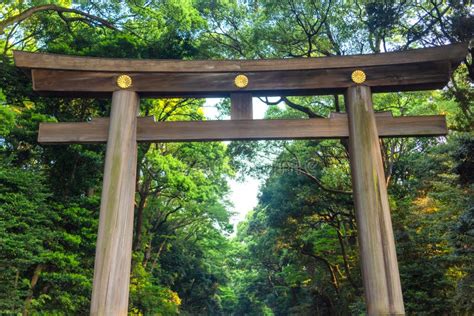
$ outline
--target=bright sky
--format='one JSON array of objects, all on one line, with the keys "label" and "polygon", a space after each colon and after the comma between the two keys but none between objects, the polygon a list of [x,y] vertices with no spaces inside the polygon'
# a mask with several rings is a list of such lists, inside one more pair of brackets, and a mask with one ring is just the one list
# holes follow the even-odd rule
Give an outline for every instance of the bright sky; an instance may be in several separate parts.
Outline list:
[{"label": "bright sky", "polygon": [[[237,214],[230,220],[236,231],[237,224],[245,219],[246,214],[254,208],[257,204],[257,195],[259,191],[260,180],[247,176],[243,182],[239,182],[234,180],[229,180],[229,185],[231,190],[230,199],[234,206],[233,211]],[[215,98],[206,99],[203,109],[205,114],[208,119],[216,119],[219,113],[215,105],[222,100]],[[263,119],[268,106],[262,102],[257,98],[253,98],[253,119]],[[224,119],[230,119],[228,116]]]}]

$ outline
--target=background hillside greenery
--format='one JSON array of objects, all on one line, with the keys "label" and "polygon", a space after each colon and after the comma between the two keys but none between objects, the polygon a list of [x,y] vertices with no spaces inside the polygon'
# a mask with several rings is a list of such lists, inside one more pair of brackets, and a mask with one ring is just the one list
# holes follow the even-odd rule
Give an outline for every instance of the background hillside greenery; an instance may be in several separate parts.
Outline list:
[{"label": "background hillside greenery", "polygon": [[[38,123],[48,121],[83,121],[109,115],[110,100],[43,98],[32,92],[30,79],[12,64],[13,49],[102,57],[194,59],[312,57],[393,51],[471,41],[474,25],[471,1],[392,1],[293,1],[178,0],[76,1],[7,0],[0,4],[0,315],[83,315],[89,312],[105,146],[101,145],[42,146],[36,142]],[[346,140],[319,141],[141,144],[139,150],[130,305],[131,315],[344,315],[365,313]],[[474,314],[474,264],[474,147],[473,66],[470,52],[444,90],[423,92],[380,94],[374,96],[375,109],[399,115],[445,114],[451,131],[449,137],[388,139],[381,141],[407,314],[423,315]],[[267,118],[291,118],[326,117],[332,112],[345,112],[343,95],[319,97],[300,97],[261,99],[270,105]],[[263,179],[257,206],[232,235],[228,180],[234,177],[252,175]],[[168,100],[141,100],[141,115],[153,115],[158,120],[203,120],[202,99],[172,99]],[[219,105],[222,115],[229,112],[227,100]]]}]

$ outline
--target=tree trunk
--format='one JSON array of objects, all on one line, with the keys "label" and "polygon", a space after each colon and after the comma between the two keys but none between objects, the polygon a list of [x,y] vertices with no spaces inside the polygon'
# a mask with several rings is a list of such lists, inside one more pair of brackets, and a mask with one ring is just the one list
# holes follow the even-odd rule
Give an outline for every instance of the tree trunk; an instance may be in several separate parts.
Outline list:
[{"label": "tree trunk", "polygon": [[43,268],[43,264],[38,264],[35,269],[32,278],[30,282],[30,286],[29,293],[26,299],[25,300],[24,309],[22,314],[23,316],[27,316],[29,314],[29,310],[32,298],[33,298],[33,291],[38,281]]}]

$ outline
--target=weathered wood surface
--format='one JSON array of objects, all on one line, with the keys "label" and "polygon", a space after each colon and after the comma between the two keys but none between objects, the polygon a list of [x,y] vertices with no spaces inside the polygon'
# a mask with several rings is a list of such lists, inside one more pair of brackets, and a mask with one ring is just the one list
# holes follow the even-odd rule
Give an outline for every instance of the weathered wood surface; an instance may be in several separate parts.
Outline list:
[{"label": "weathered wood surface", "polygon": [[253,116],[253,112],[252,95],[251,93],[243,92],[239,92],[235,93],[231,93],[230,97],[231,101],[231,120],[252,120]]},{"label": "weathered wood surface", "polygon": [[130,276],[133,230],[135,185],[137,157],[136,126],[136,118],[139,100],[137,93],[126,91],[120,91],[113,94],[111,116],[111,123],[109,127],[100,212],[98,236],[96,250],[93,287],[91,306],[91,315],[95,316],[110,315],[127,315],[128,311],[129,288]]},{"label": "weathered wood surface", "polygon": [[[179,121],[155,122],[152,117],[138,118],[137,141],[142,142],[210,141],[235,140],[280,139],[342,138],[349,137],[347,114],[337,114],[328,119],[274,120],[249,120],[197,121]],[[43,143],[101,143],[107,140],[109,120],[105,118],[98,118],[90,122],[72,123],[40,123],[38,142]],[[394,117],[384,113],[376,115],[378,134],[382,137],[435,136],[447,135],[446,121],[444,116],[418,116]]]},{"label": "weathered wood surface", "polygon": [[349,128],[350,132],[349,143],[352,178],[360,252],[362,272],[368,315],[405,315],[397,260],[384,172],[375,117],[372,105],[370,88],[366,86],[349,87],[346,97],[349,114]]},{"label": "weathered wood surface", "polygon": [[173,60],[140,60],[85,57],[14,51],[15,64],[19,67],[30,69],[46,69],[111,72],[166,72],[177,73],[182,72],[186,73],[245,72],[252,72],[301,70],[343,68],[356,68],[374,66],[392,65],[423,62],[448,61],[454,66],[463,60],[467,53],[467,43],[461,43],[437,47],[387,53],[328,57],[254,60],[197,60],[193,61]]},{"label": "weathered wood surface", "polygon": [[[254,96],[311,95],[321,95],[338,93],[342,94],[348,87],[352,85],[351,74],[356,68],[321,69],[292,71],[252,72],[244,73],[249,79],[249,85],[243,89],[234,86],[234,78],[241,73],[235,72],[201,73],[126,73],[132,78],[133,83],[129,90],[138,92],[143,97],[227,97],[233,92],[250,91]],[[372,66],[360,68],[367,74],[366,84],[372,87],[374,92],[381,92],[435,89],[443,87],[449,80],[451,68],[449,61],[414,63],[399,65]],[[32,69],[33,89],[45,95],[88,97],[101,97],[108,96],[111,92],[120,90],[116,83],[118,76],[123,72],[103,72]]]},{"label": "weathered wood surface", "polygon": [[[128,74],[134,82],[128,90],[137,92],[143,97],[227,97],[234,92],[251,92],[254,96],[291,95],[316,95],[342,93],[352,85],[351,74],[356,69],[362,69],[368,77],[365,84],[371,86],[373,92],[381,92],[435,89],[443,87],[448,81],[451,72],[467,54],[467,44],[456,44],[441,47],[380,54],[311,58],[302,58],[275,60],[189,61],[108,59],[14,52],[16,65],[31,71],[34,90],[46,95],[86,97],[108,97],[111,92],[120,90],[115,81],[120,74]],[[243,73],[249,78],[249,85],[243,89],[234,86],[234,77]]]}]

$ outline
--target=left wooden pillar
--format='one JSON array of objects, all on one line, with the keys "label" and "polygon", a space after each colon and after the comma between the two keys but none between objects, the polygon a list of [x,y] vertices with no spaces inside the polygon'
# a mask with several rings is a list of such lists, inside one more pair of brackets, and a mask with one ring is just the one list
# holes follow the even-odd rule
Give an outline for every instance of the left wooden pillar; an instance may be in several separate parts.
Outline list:
[{"label": "left wooden pillar", "polygon": [[137,144],[136,140],[137,118],[139,99],[137,92],[122,90],[113,93],[104,172],[103,187],[101,201],[98,233],[94,271],[93,286],[90,315],[127,315],[128,311],[129,288],[132,250],[134,206],[137,160]]}]

